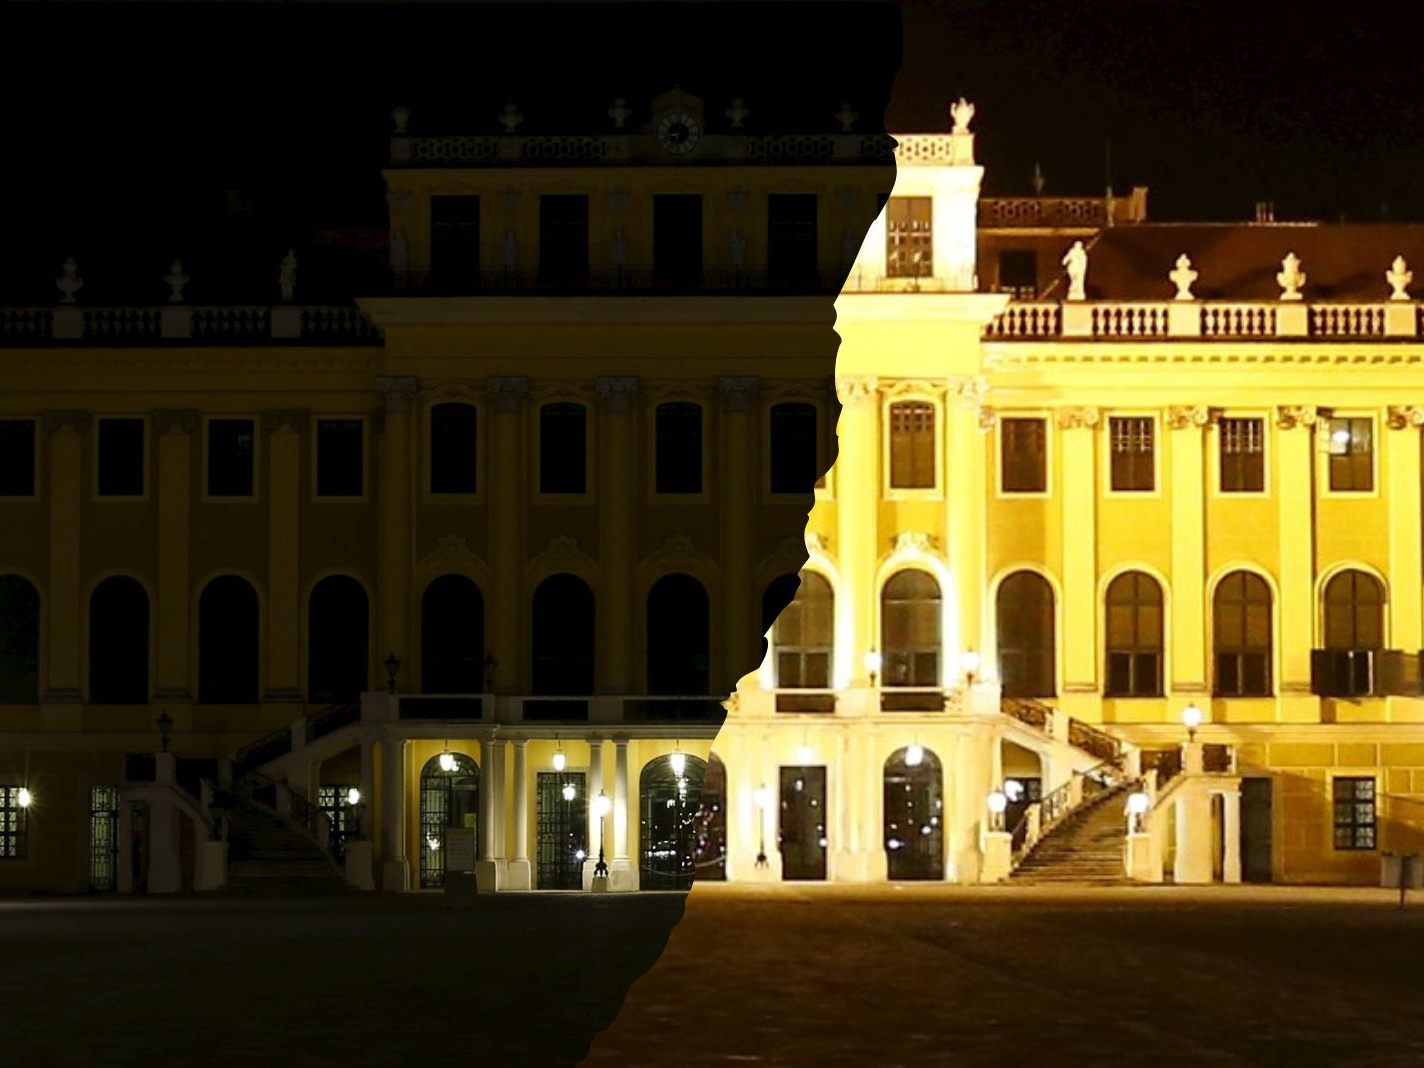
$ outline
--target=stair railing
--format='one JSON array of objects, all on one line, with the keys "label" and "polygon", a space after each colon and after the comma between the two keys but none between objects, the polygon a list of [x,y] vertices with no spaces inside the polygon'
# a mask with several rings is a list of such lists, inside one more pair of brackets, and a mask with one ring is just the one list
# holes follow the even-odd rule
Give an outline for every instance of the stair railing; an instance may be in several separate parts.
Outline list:
[{"label": "stair railing", "polygon": [[1134,782],[1122,769],[1122,757],[1120,753],[1115,759],[1105,760],[1083,771],[1075,771],[1067,782],[1045,795],[1037,802],[1027,807],[1011,833],[1011,865],[1016,866],[1043,837],[1088,802],[1105,792]]},{"label": "stair railing", "polygon": [[[248,770],[234,780],[234,789],[256,802],[270,808],[304,831],[335,864],[340,865],[338,836],[333,834],[331,820],[327,812],[283,783],[279,783],[258,772]],[[273,798],[270,804],[258,795],[270,792]],[[285,793],[287,811],[283,812],[280,801]]]}]

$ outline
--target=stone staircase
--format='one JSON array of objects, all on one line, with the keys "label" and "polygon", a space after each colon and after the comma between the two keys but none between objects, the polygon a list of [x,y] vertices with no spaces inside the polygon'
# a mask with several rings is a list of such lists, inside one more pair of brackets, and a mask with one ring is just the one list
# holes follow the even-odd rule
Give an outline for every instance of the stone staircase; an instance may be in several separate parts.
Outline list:
[{"label": "stone staircase", "polygon": [[215,806],[228,821],[229,866],[227,880],[222,892],[233,896],[296,897],[354,892],[328,856],[294,826],[271,810],[239,794],[226,792],[215,799]]},{"label": "stone staircase", "polygon": [[1009,882],[1016,884],[1136,885],[1125,875],[1123,855],[1126,825],[1123,809],[1126,796],[1133,788],[1129,783],[1106,789],[1080,805],[1060,823],[1045,833],[1011,872]]}]

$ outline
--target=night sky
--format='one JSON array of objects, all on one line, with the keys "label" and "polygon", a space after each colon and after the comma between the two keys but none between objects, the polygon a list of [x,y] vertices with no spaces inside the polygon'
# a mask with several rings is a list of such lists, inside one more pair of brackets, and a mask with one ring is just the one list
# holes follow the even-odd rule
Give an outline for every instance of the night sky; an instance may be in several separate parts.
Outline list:
[{"label": "night sky", "polygon": [[[526,116],[521,132],[609,128],[603,111],[617,94],[637,108],[674,83],[707,97],[714,130],[731,95],[748,99],[748,129],[836,129],[830,114],[848,97],[871,125],[901,58],[896,10],[855,4],[573,4],[554,11],[534,4],[114,3],[11,3],[0,5],[0,24],[13,56],[0,70],[6,92],[9,223],[0,285],[8,298],[51,300],[59,261],[71,251],[84,265],[86,300],[165,294],[159,278],[176,254],[194,277],[190,298],[216,297],[260,269],[266,287],[286,244],[296,243],[310,268],[336,243],[329,231],[380,231],[384,209],[381,180],[393,103],[411,107],[413,133],[496,133],[496,116],[512,95]],[[1394,7],[1360,7],[1340,26],[1252,3],[1061,0],[903,0],[906,45],[886,124],[897,130],[946,130],[948,100],[962,92],[974,100],[986,194],[1027,193],[1037,159],[1053,193],[1100,194],[1105,186],[1104,141],[1111,138],[1114,186],[1149,185],[1154,219],[1250,218],[1255,200],[1274,199],[1278,218],[1424,219],[1424,142],[1417,123],[1416,37]],[[251,204],[251,211],[229,211],[229,189]],[[304,288],[318,284],[314,267],[303,274]]]}]

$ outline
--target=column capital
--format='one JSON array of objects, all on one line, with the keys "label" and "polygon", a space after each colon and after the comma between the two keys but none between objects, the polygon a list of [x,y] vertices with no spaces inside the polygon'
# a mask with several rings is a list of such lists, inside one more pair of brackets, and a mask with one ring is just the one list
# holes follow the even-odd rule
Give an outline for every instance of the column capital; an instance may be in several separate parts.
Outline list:
[{"label": "column capital", "polygon": [[487,395],[493,400],[496,411],[508,413],[518,412],[529,390],[529,379],[523,376],[488,376],[486,380],[485,390]]},{"label": "column capital", "polygon": [[1399,430],[1424,426],[1424,406],[1402,406],[1392,405],[1387,407],[1387,424],[1390,429]]},{"label": "column capital", "polygon": [[999,418],[998,412],[995,408],[987,406],[980,406],[978,410],[979,426],[981,430],[987,431],[992,429],[998,424]]},{"label": "column capital", "polygon": [[863,375],[839,376],[834,379],[834,387],[842,406],[850,406],[863,403],[875,397],[878,393],[879,383],[875,376]]},{"label": "column capital", "polygon": [[596,379],[595,392],[604,402],[606,410],[611,413],[624,414],[631,410],[633,396],[640,390],[640,379],[635,376],[601,376]]},{"label": "column capital", "polygon": [[172,430],[179,430],[186,435],[194,433],[197,429],[199,421],[199,411],[190,409],[156,409],[152,414],[155,429],[160,436],[165,434]]},{"label": "column capital", "polygon": [[961,404],[967,407],[981,407],[989,391],[987,380],[984,376],[960,376],[949,378],[948,389],[951,395]]},{"label": "column capital", "polygon": [[726,411],[741,413],[751,411],[752,399],[760,392],[760,380],[754,376],[720,376],[717,381],[718,392],[722,397]]},{"label": "column capital", "polygon": [[1196,428],[1202,428],[1212,421],[1212,410],[1206,406],[1202,405],[1189,406],[1185,405],[1172,405],[1167,408],[1166,420],[1168,428],[1172,430],[1182,430]]},{"label": "column capital", "polygon": [[70,410],[51,410],[43,412],[42,423],[47,432],[54,433],[66,429],[71,429],[78,433],[85,433],[92,424],[92,414],[89,410],[77,409]]},{"label": "column capital", "polygon": [[408,412],[420,388],[419,379],[413,376],[381,376],[376,379],[376,389],[383,397],[385,410],[389,412]]},{"label": "column capital", "polygon": [[1312,405],[1289,405],[1276,407],[1276,422],[1279,429],[1307,428],[1315,426],[1322,418],[1323,411]]},{"label": "column capital", "polygon": [[309,418],[309,411],[302,409],[269,409],[261,412],[261,425],[263,430],[270,433],[286,429],[299,434],[305,429]]},{"label": "column capital", "polygon": [[1055,409],[1055,415],[1056,425],[1061,429],[1094,428],[1098,426],[1101,420],[1101,410],[1095,406],[1070,406]]}]

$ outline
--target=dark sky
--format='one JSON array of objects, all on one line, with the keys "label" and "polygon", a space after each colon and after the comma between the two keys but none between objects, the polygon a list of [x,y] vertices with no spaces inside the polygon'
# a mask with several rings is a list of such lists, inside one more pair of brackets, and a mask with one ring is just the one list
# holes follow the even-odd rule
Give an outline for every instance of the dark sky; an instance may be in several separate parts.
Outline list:
[{"label": "dark sky", "polygon": [[[986,193],[1027,193],[1035,159],[1041,161],[1051,192],[1098,194],[1104,187],[1104,139],[1111,137],[1115,186],[1150,185],[1155,219],[1246,218],[1257,199],[1274,199],[1278,218],[1371,218],[1424,219],[1424,138],[1419,129],[1415,51],[1423,19],[1398,6],[1360,6],[1337,23],[1247,0],[903,0],[896,9],[847,3],[566,5],[194,3],[109,2],[0,4],[0,27],[11,53],[0,72],[8,108],[6,190],[11,211],[0,283],[9,293],[37,278],[46,301],[58,259],[71,250],[85,264],[86,298],[97,299],[119,274],[159,277],[172,255],[183,256],[199,300],[203,280],[279,259],[285,243],[312,244],[317,227],[380,227],[384,208],[380,178],[394,102],[413,108],[412,132],[495,132],[495,117],[511,94],[527,117],[522,131],[608,127],[603,112],[613,95],[626,95],[635,109],[673,82],[706,95],[715,122],[732,94],[748,99],[750,128],[834,129],[831,114],[846,97],[872,122],[901,56],[896,16],[905,17],[904,60],[887,120],[894,130],[944,130],[947,101],[962,91],[974,100]],[[225,212],[227,188],[241,188],[254,202],[250,216]],[[239,249],[219,259],[213,247]]]}]

